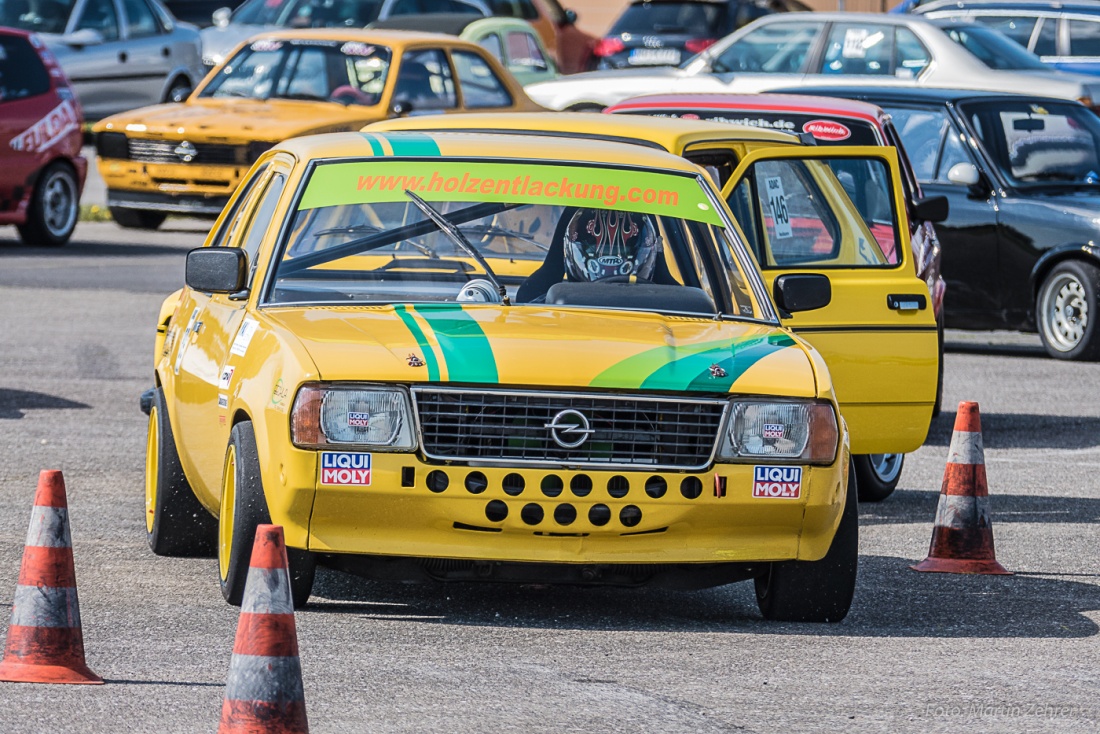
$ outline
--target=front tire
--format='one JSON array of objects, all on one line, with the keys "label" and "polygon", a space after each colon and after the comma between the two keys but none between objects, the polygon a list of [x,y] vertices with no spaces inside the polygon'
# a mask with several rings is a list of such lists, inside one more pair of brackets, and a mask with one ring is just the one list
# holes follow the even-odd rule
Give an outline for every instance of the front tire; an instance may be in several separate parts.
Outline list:
[{"label": "front tire", "polygon": [[1042,282],[1036,301],[1036,321],[1045,348],[1049,355],[1057,359],[1094,361],[1100,358],[1100,340],[1097,333],[1097,295],[1100,290],[1100,269],[1089,263],[1076,260],[1067,260],[1056,265]]},{"label": "front tire", "polygon": [[109,207],[109,211],[115,223],[126,229],[155,230],[161,226],[167,217],[166,213],[145,210],[131,209],[120,207]]},{"label": "front tire", "polygon": [[856,473],[850,465],[845,504],[840,522],[827,555],[819,561],[788,561],[771,563],[767,572],[754,580],[759,609],[766,620],[793,622],[839,622],[847,615],[854,595],[858,564],[858,518]]},{"label": "front tire", "polygon": [[75,173],[70,166],[62,162],[54,162],[45,168],[38,177],[31,200],[26,222],[17,228],[23,242],[28,245],[39,245],[57,247],[65,245],[73,234],[79,215],[79,187]]},{"label": "front tire", "polygon": [[905,454],[872,454],[870,455],[856,455],[852,457],[858,484],[858,496],[860,502],[881,502],[891,495],[898,485],[905,458]]},{"label": "front tire", "polygon": [[[241,606],[257,525],[271,522],[263,488],[254,429],[251,421],[242,421],[233,426],[226,454],[223,472],[223,484],[218,529],[218,552],[220,584],[224,599],[233,606]],[[315,557],[311,552],[287,547],[291,591],[295,609],[302,608],[307,602],[312,590],[315,571]]]},{"label": "front tire", "polygon": [[196,498],[183,472],[167,410],[163,389],[158,387],[155,391],[149,415],[145,480],[145,497],[147,540],[151,549],[156,555],[175,557],[212,557],[215,553],[217,521]]}]

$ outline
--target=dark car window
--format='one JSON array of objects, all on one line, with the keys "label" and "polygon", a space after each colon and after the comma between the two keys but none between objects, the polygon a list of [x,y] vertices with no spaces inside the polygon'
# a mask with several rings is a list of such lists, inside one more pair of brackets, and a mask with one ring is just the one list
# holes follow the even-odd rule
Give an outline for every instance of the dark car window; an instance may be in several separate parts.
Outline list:
[{"label": "dark car window", "polygon": [[129,33],[129,37],[136,38],[147,37],[159,34],[162,30],[155,16],[145,0],[122,0],[123,7],[127,18]]},{"label": "dark car window", "polygon": [[969,25],[954,27],[944,27],[944,30],[951,39],[963,47],[989,68],[999,70],[1050,70],[1037,57],[1019,45],[990,29],[980,26]]},{"label": "dark car window", "polygon": [[50,86],[49,75],[37,53],[23,37],[0,35],[0,103],[29,98],[49,92]]},{"label": "dark car window", "polygon": [[392,101],[410,104],[413,110],[429,110],[450,109],[456,107],[455,90],[450,68],[444,53],[438,49],[425,49],[406,52],[402,60],[393,94]]},{"label": "dark car window", "polygon": [[268,185],[262,194],[262,198],[254,209],[241,247],[247,255],[249,266],[249,284],[256,271],[258,251],[264,235],[268,232],[269,228],[266,223],[272,221],[274,213],[285,186],[286,176],[282,173],[273,173]]},{"label": "dark car window", "polygon": [[39,0],[35,3],[30,0],[0,0],[0,25],[40,33],[63,34],[75,4],[75,0]]},{"label": "dark car window", "polygon": [[1046,56],[1054,56],[1058,55],[1057,30],[1059,21],[1055,18],[1044,18],[1040,20],[1040,26],[1034,47],[1030,50],[1039,57]]},{"label": "dark car window", "polygon": [[936,176],[936,167],[941,149],[945,132],[950,126],[946,111],[940,108],[889,107],[888,111],[893,121],[895,129],[903,142],[917,180],[921,182],[932,182]]},{"label": "dark car window", "polygon": [[452,56],[463,97],[464,105],[467,109],[501,107],[511,106],[512,99],[503,83],[484,60],[476,54],[465,51],[453,51]]},{"label": "dark car window", "polygon": [[726,26],[727,5],[723,3],[675,2],[636,2],[626,8],[610,29],[609,35],[619,35],[623,33],[672,34],[706,38],[720,36],[720,30]]},{"label": "dark car window", "polygon": [[540,71],[548,69],[548,64],[541,51],[538,42],[532,33],[513,31],[507,31],[506,36],[507,55],[506,62],[509,67],[518,67]]},{"label": "dark car window", "polygon": [[1070,44],[1070,56],[1100,57],[1100,22],[1085,20],[1068,20],[1068,25]]},{"label": "dark car window", "polygon": [[494,16],[514,17],[526,20],[536,20],[539,16],[538,11],[531,0],[491,0],[488,4]]},{"label": "dark car window", "polygon": [[879,24],[855,23],[834,23],[831,29],[826,44],[825,56],[821,70],[821,74],[888,75],[893,75],[894,43],[893,27]]},{"label": "dark car window", "polygon": [[821,22],[806,21],[802,22],[767,23],[734,42],[711,61],[712,69],[715,73],[738,72],[796,73],[801,71],[812,48],[823,27]]},{"label": "dark car window", "polygon": [[894,74],[900,78],[911,78],[920,75],[928,66],[931,62],[931,54],[919,39],[909,29],[900,27],[895,29],[896,53]]},{"label": "dark car window", "polygon": [[1003,34],[1025,48],[1029,46],[1031,37],[1036,24],[1036,18],[1013,15],[1008,16],[980,15],[972,19]]},{"label": "dark car window", "polygon": [[113,0],[89,0],[85,5],[79,21],[76,26],[76,30],[90,29],[99,32],[105,40],[117,40],[119,36],[119,22]]},{"label": "dark car window", "polygon": [[379,0],[282,0],[250,0],[238,8],[231,17],[234,23],[302,28],[311,27],[362,27],[378,19],[383,2]]}]

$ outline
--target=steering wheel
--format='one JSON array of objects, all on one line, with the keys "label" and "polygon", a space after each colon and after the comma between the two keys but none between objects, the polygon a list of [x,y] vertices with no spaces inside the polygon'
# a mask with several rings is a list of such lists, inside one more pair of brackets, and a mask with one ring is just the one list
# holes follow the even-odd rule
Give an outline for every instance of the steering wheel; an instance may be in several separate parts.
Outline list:
[{"label": "steering wheel", "polygon": [[652,280],[638,276],[616,274],[614,275],[606,276],[599,278],[591,282],[598,283],[632,283],[655,284]]},{"label": "steering wheel", "polygon": [[346,105],[353,104],[365,104],[369,105],[371,102],[371,97],[352,85],[342,85],[333,90],[328,97],[330,101]]}]

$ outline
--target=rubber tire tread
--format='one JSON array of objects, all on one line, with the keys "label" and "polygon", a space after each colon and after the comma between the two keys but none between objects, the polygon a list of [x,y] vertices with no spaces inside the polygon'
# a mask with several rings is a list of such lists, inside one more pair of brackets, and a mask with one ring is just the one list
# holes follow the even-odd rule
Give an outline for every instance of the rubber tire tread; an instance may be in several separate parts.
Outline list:
[{"label": "rubber tire tread", "polygon": [[[234,606],[241,606],[257,525],[271,522],[263,487],[256,440],[252,421],[242,421],[233,426],[229,440],[235,446],[237,472],[233,535],[227,578],[223,581],[219,578],[223,596],[228,603]],[[291,591],[295,610],[308,604],[315,577],[316,559],[312,552],[287,547]]]},{"label": "rubber tire tread", "polygon": [[[79,202],[80,190],[75,173],[67,163],[56,161],[46,167],[37,178],[35,189],[32,195],[25,223],[16,227],[22,241],[27,245],[57,247],[65,246],[71,238],[79,219]],[[60,169],[65,172],[71,179],[76,199],[74,204],[77,208],[77,215],[73,221],[73,225],[66,234],[60,237],[55,236],[50,233],[44,222],[42,197],[44,189],[41,184],[48,179],[50,173]]]},{"label": "rubber tire tread", "polygon": [[[895,490],[900,480],[901,472],[900,468],[897,476],[892,481],[886,482],[882,481],[872,466],[870,456],[864,455],[852,455],[852,464],[857,480],[859,502],[880,502],[888,498]],[[904,455],[901,460],[904,464]]]},{"label": "rubber tire tread", "polygon": [[[1044,348],[1051,357],[1062,360],[1095,361],[1100,360],[1100,308],[1100,268],[1090,263],[1079,260],[1066,260],[1054,266],[1043,281],[1036,298],[1036,321]],[[1042,316],[1039,312],[1038,304],[1042,302],[1043,292],[1054,276],[1062,271],[1067,271],[1076,276],[1084,286],[1091,310],[1088,324],[1081,342],[1073,349],[1066,352],[1059,351],[1048,345],[1040,323]]]},{"label": "rubber tire tread", "polygon": [[157,230],[167,218],[167,214],[161,212],[132,209],[121,207],[109,207],[109,211],[113,220],[121,227],[126,229],[149,230]]},{"label": "rubber tire tread", "polygon": [[158,423],[158,483],[152,532],[147,532],[147,539],[153,554],[170,557],[200,557],[207,558],[216,556],[218,520],[198,501],[184,473],[175,443],[163,388],[157,387],[154,393],[154,409]]},{"label": "rubber tire tread", "polygon": [[754,580],[759,608],[764,618],[771,621],[833,623],[843,620],[849,611],[854,594],[858,567],[858,490],[855,470],[849,465],[849,477],[841,520],[829,550],[823,559],[816,561],[789,561],[772,563],[768,572]]}]

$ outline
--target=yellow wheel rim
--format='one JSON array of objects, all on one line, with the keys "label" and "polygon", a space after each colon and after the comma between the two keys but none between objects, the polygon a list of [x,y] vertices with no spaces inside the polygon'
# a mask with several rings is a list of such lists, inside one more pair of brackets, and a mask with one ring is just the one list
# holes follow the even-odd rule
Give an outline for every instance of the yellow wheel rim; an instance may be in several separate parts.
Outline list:
[{"label": "yellow wheel rim", "polygon": [[227,581],[233,541],[234,512],[236,488],[236,454],[234,445],[229,445],[227,452],[223,475],[223,484],[219,517],[219,567],[222,581]]},{"label": "yellow wheel rim", "polygon": [[157,411],[155,406],[150,412],[147,436],[147,445],[145,475],[145,503],[147,532],[151,534],[153,532],[156,508],[157,490],[159,479],[159,428]]}]

